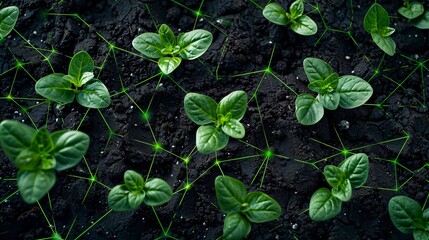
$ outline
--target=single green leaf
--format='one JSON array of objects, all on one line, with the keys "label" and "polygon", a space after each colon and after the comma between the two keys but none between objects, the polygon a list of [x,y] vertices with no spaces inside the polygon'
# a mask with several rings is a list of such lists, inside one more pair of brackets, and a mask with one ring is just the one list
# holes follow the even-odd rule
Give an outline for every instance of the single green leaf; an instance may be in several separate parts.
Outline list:
[{"label": "single green leaf", "polygon": [[424,212],[423,210],[423,219],[427,221],[429,224],[429,208],[426,208]]},{"label": "single green leaf", "polygon": [[71,84],[68,80],[64,78],[65,74],[54,73],[56,74],[51,74],[44,77],[38,80],[35,85],[35,89],[38,94],[50,100],[57,102],[61,104],[67,104],[73,102],[75,96],[75,92],[72,88]]},{"label": "single green leaf", "polygon": [[56,166],[56,160],[54,156],[50,153],[41,153],[40,156],[41,161],[40,164],[40,169],[43,170],[50,170],[55,168]]},{"label": "single green leaf", "polygon": [[415,229],[413,232],[413,234],[414,240],[428,240],[429,238],[429,231],[427,230],[419,229]]},{"label": "single green leaf", "polygon": [[55,149],[54,143],[52,140],[51,136],[46,128],[42,128],[38,130],[37,130],[35,134],[33,136],[31,145],[32,149],[33,149],[38,152],[43,152],[48,153]]},{"label": "single green leaf", "polygon": [[138,173],[135,171],[131,170],[127,170],[124,174],[124,183],[127,188],[131,191],[142,191],[144,188],[144,180],[142,176]]},{"label": "single green leaf", "polygon": [[94,70],[94,62],[90,55],[85,51],[81,51],[81,52],[76,53],[71,60],[69,66],[68,71],[68,75],[72,76],[77,79],[79,84],[78,86],[81,86],[82,78],[82,77],[85,72],[90,72],[91,74]]},{"label": "single green leaf", "polygon": [[304,9],[304,2],[301,0],[296,0],[291,4],[290,9],[291,18],[294,19],[295,19],[303,15]]},{"label": "single green leaf", "polygon": [[295,101],[295,113],[299,123],[303,124],[304,125],[311,125],[315,124],[319,121],[320,121],[324,114],[324,110],[322,105],[318,102],[316,98],[309,94],[303,93],[298,96]]},{"label": "single green leaf", "polygon": [[165,181],[159,178],[152,178],[154,179],[150,179],[145,183],[144,188],[145,194],[144,203],[149,206],[157,206],[165,203],[169,201],[172,197],[173,192],[172,189],[169,184]]},{"label": "single green leaf", "polygon": [[237,120],[235,119],[231,119],[227,122],[221,127],[223,132],[229,136],[234,138],[239,139],[243,138],[245,135],[245,130],[244,126]]},{"label": "single green leaf", "polygon": [[227,176],[218,176],[215,180],[215,190],[217,199],[220,207],[222,211],[226,214],[239,211],[241,208],[242,203],[244,203],[247,193],[246,187],[242,182],[237,179]]},{"label": "single green leaf", "polygon": [[93,79],[94,79],[94,73],[92,72],[84,72],[82,75],[80,82],[81,83],[77,86],[80,87],[83,85],[84,85]]},{"label": "single green leaf", "polygon": [[345,109],[350,109],[358,107],[362,105],[367,102],[373,93],[373,89],[370,84],[361,78],[351,75],[346,75],[341,77],[340,77],[338,85],[336,90],[340,95],[340,99],[339,106]]},{"label": "single green leaf", "polygon": [[383,37],[380,33],[376,32],[372,32],[371,35],[373,40],[380,49],[390,56],[393,56],[396,52],[396,44],[394,40],[390,37]]},{"label": "single green leaf", "polygon": [[78,131],[69,131],[65,130],[55,132],[51,135],[55,145],[55,149],[53,153],[55,157],[56,161],[56,170],[61,171],[72,167],[78,164],[85,154],[88,148],[90,139],[88,135],[82,132]]},{"label": "single green leaf", "polygon": [[79,80],[72,76],[68,75],[64,75],[63,78],[65,80],[66,80],[72,84],[76,86],[80,85],[79,84]]},{"label": "single green leaf", "polygon": [[330,190],[326,188],[321,188],[314,193],[311,198],[310,202],[309,211],[309,215],[312,220],[317,221],[323,221],[328,220],[336,216],[341,212],[342,201],[332,195]]},{"label": "single green leaf", "polygon": [[209,154],[222,149],[226,147],[229,141],[229,136],[224,133],[221,128],[217,128],[212,124],[208,125],[201,126],[197,129],[196,136],[196,145],[199,152],[203,154]]},{"label": "single green leaf", "polygon": [[388,37],[392,35],[396,30],[395,29],[390,27],[388,27],[381,29],[379,32],[379,34],[383,37]]},{"label": "single green leaf", "polygon": [[105,108],[109,106],[111,102],[111,100],[109,92],[105,85],[99,80],[97,79],[93,79],[93,80],[85,85],[84,85],[83,89],[78,91],[77,93],[77,97],[76,97],[79,104],[85,107],[90,108]]},{"label": "single green leaf", "polygon": [[310,83],[314,81],[327,79],[332,73],[333,75],[333,71],[330,65],[324,61],[320,59],[316,58],[305,58],[303,62],[304,70]]},{"label": "single green leaf", "polygon": [[246,111],[247,107],[247,93],[241,90],[237,91],[234,91],[229,94],[222,99],[219,103],[217,107],[217,114],[221,114],[225,116],[228,114],[231,114],[231,118],[235,119],[239,121],[242,119]]},{"label": "single green leaf", "polygon": [[415,19],[411,20],[411,24],[412,24],[416,27],[420,29],[429,29],[429,11],[426,11],[424,14],[419,17]]},{"label": "single green leaf", "polygon": [[263,11],[263,16],[268,20],[276,24],[282,25],[286,25],[289,23],[289,19],[286,14],[286,12],[282,6],[279,4],[274,2],[267,5],[266,6]]},{"label": "single green leaf", "polygon": [[31,171],[40,169],[41,159],[42,161],[40,154],[34,151],[30,148],[26,149],[23,149],[20,153],[16,158],[14,163],[16,167],[20,169],[21,170],[27,171]]},{"label": "single green leaf", "polygon": [[401,15],[410,20],[413,19],[414,19],[420,16],[424,13],[424,5],[418,2],[413,2],[409,4],[408,7],[402,7],[398,9],[398,11]]},{"label": "single green leaf", "polygon": [[223,238],[226,240],[241,240],[246,238],[249,234],[251,230],[251,225],[247,219],[239,214],[240,213],[231,213],[226,216],[226,217],[224,221],[223,234]]},{"label": "single green leaf", "polygon": [[333,196],[344,202],[346,202],[350,200],[352,196],[352,187],[350,181],[347,179],[338,186],[334,188],[332,188],[331,192],[332,196]]},{"label": "single green leaf", "polygon": [[308,86],[308,88],[312,91],[319,93],[323,91],[324,86],[326,85],[324,80],[317,80],[310,82]]},{"label": "single green leaf", "polygon": [[31,146],[32,138],[36,131],[35,129],[30,127],[25,124],[12,120],[3,120],[0,124],[0,144],[3,151],[10,160],[14,163],[18,155],[24,150]]},{"label": "single green leaf", "polygon": [[404,196],[396,196],[391,198],[388,204],[388,209],[390,217],[393,223],[398,230],[405,234],[411,233],[415,228],[415,224],[416,220],[422,218],[422,213],[421,206],[414,200],[408,197]]},{"label": "single green leaf", "polygon": [[157,59],[165,56],[161,52],[161,51],[164,47],[158,34],[150,32],[147,33],[144,33],[136,37],[132,42],[133,47],[140,52],[145,56],[151,58],[155,58]]},{"label": "single green leaf", "polygon": [[2,9],[0,9],[0,40],[4,39],[12,31],[16,24],[19,14],[19,9],[15,6],[10,6]]},{"label": "single green leaf", "polygon": [[317,100],[320,102],[323,107],[330,110],[334,110],[337,109],[340,101],[340,94],[337,92],[332,92],[330,93],[320,94],[317,96]]},{"label": "single green leaf", "polygon": [[199,125],[203,125],[216,122],[217,117],[217,112],[216,114],[217,105],[216,101],[209,97],[205,95],[196,93],[187,93],[184,99],[184,105],[185,111],[188,117],[195,123]]},{"label": "single green leaf", "polygon": [[182,60],[181,58],[177,57],[163,57],[158,60],[158,65],[162,72],[167,75],[173,72],[180,64]]},{"label": "single green leaf", "polygon": [[379,4],[378,3],[374,3],[371,7],[366,14],[364,18],[364,26],[365,30],[369,33],[373,33],[375,31],[379,31],[384,28],[388,27],[390,23],[390,18],[387,11]]},{"label": "single green leaf", "polygon": [[48,171],[40,170],[35,171],[24,171],[19,173],[18,176],[17,183],[20,194],[24,201],[29,204],[32,204],[38,201],[49,192],[50,189],[54,186],[56,179],[55,174],[53,170],[46,170]]},{"label": "single green leaf", "polygon": [[113,188],[110,191],[108,195],[108,204],[111,209],[115,211],[130,211],[135,209],[139,207],[137,206],[131,206],[129,203],[128,196],[130,192],[125,185],[118,185]]},{"label": "single green leaf", "polygon": [[317,24],[311,18],[306,15],[304,15],[297,18],[293,21],[292,20],[291,29],[296,33],[305,36],[310,36],[316,34],[318,30]]},{"label": "single green leaf", "polygon": [[367,155],[363,153],[359,153],[351,156],[347,158],[344,162],[339,165],[339,168],[344,172],[346,176],[350,181],[353,188],[358,188],[362,186],[366,183],[368,176],[369,161]]},{"label": "single green leaf", "polygon": [[197,29],[183,34],[178,36],[177,43],[181,49],[179,52],[180,57],[186,60],[192,60],[197,58],[204,54],[208,49],[212,43],[213,37],[211,33],[205,30]]},{"label": "single green leaf", "polygon": [[336,88],[338,85],[339,79],[339,75],[337,73],[333,73],[330,75],[324,80],[326,84],[324,87],[324,90],[327,92],[333,92]]},{"label": "single green leaf", "polygon": [[162,24],[158,31],[159,37],[163,46],[176,46],[176,38],[173,32],[168,25],[164,24]]},{"label": "single green leaf", "polygon": [[129,192],[127,197],[128,203],[128,204],[131,208],[135,209],[139,208],[144,201],[145,197],[146,196],[144,192],[134,191],[130,191],[132,192]]},{"label": "single green leaf", "polygon": [[277,201],[272,198],[266,194],[261,192],[252,192],[248,194],[243,202],[250,204],[243,212],[246,216],[250,222],[257,223],[261,223],[271,221],[279,218],[282,212],[281,208]]},{"label": "single green leaf", "polygon": [[328,165],[324,167],[324,171],[323,172],[326,180],[331,187],[336,188],[345,182],[346,178],[347,180],[345,173],[337,167],[332,165]]}]

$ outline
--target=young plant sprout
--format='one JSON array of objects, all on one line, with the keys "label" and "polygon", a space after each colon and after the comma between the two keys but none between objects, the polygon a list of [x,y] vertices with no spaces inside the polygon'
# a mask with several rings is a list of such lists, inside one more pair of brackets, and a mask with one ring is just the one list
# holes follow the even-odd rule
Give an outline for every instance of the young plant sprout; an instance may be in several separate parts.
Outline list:
[{"label": "young plant sprout", "polygon": [[311,197],[309,209],[309,215],[312,220],[317,221],[323,221],[331,219],[340,213],[342,202],[346,202],[350,200],[352,196],[352,188],[359,188],[364,185],[368,177],[368,171],[369,165],[368,156],[362,153],[358,153],[349,157],[337,167],[338,166],[328,165],[324,167],[324,173],[326,180],[333,189],[324,188],[318,189]]},{"label": "young plant sprout", "polygon": [[234,91],[225,97],[218,103],[214,100],[206,95],[195,93],[187,93],[184,99],[184,107],[187,115],[192,121],[200,126],[197,131],[196,136],[196,145],[199,152],[204,154],[208,154],[222,149],[227,146],[230,137],[240,139],[245,136],[245,128],[240,122],[246,112],[247,106],[247,94],[243,91]]},{"label": "young plant sprout", "polygon": [[397,229],[404,234],[408,234],[412,233],[415,240],[425,240],[429,239],[429,207],[423,211],[419,203],[412,199],[408,197],[404,196],[394,196],[389,202],[388,206],[388,210],[391,220]]},{"label": "young plant sprout", "polygon": [[86,51],[81,51],[74,55],[70,62],[67,75],[60,73],[51,74],[42,78],[36,82],[35,89],[38,94],[50,100],[63,104],[72,103],[76,97],[78,103],[83,106],[89,108],[105,108],[109,106],[111,101],[110,95],[105,85],[99,80],[94,77],[94,62],[90,55]]},{"label": "young plant sprout", "polygon": [[215,180],[215,189],[218,202],[222,212],[226,214],[226,217],[224,221],[223,238],[229,240],[240,240],[246,238],[249,234],[251,230],[251,223],[262,223],[275,220],[280,217],[282,210],[278,202],[266,194],[261,192],[252,192],[248,193],[244,184],[240,181],[234,178],[226,176],[218,176]]},{"label": "young plant sprout", "polygon": [[296,0],[291,4],[290,9],[290,13],[286,12],[284,8],[279,4],[274,2],[269,4],[264,8],[263,12],[263,16],[270,21],[276,24],[285,26],[290,25],[290,27],[295,33],[306,36],[312,35],[316,34],[318,29],[316,24],[311,18],[304,14],[304,0]]},{"label": "young plant sprout", "polygon": [[404,0],[404,6],[398,9],[399,14],[408,19],[412,24],[418,28],[423,29],[429,29],[429,11],[425,11],[424,6],[422,3],[418,2],[411,2],[410,4],[409,0]]},{"label": "young plant sprout", "polygon": [[213,37],[211,33],[205,30],[199,29],[184,33],[179,34],[176,38],[173,32],[166,24],[162,24],[157,33],[150,32],[144,33],[136,37],[132,42],[133,47],[145,56],[149,58],[158,59],[158,66],[164,74],[170,74],[179,66],[182,60],[192,60],[196,59],[205,53],[212,43]]},{"label": "young plant sprout", "polygon": [[127,170],[124,174],[124,184],[118,185],[111,189],[108,196],[108,205],[115,211],[131,211],[139,208],[142,203],[148,206],[157,206],[168,202],[171,198],[173,193],[171,187],[163,180],[159,178],[155,178],[149,179],[145,182],[142,176],[138,173],[132,170]]},{"label": "young plant sprout", "polygon": [[390,18],[387,11],[378,3],[374,3],[371,7],[366,14],[364,18],[364,27],[367,32],[370,33],[373,40],[379,48],[392,57],[396,51],[396,44],[394,40],[390,36],[395,32],[394,28],[389,27],[390,23]]},{"label": "young plant sprout", "polygon": [[304,125],[313,125],[320,121],[324,114],[324,108],[331,110],[335,110],[339,106],[345,109],[350,109],[358,107],[362,105],[372,96],[373,90],[370,84],[357,76],[349,75],[340,76],[332,70],[331,66],[323,60],[316,58],[306,58],[303,62],[305,72],[310,83],[309,82],[308,88],[318,94],[316,98],[312,95],[307,93],[300,94],[296,99],[295,104],[295,111],[298,122]]},{"label": "young plant sprout", "polygon": [[11,120],[5,120],[0,123],[0,145],[6,155],[18,169],[17,183],[20,194],[23,200],[27,203],[32,204],[38,201],[54,186],[56,179],[55,170],[60,171],[68,169],[78,164],[85,154],[88,148],[90,139],[88,135],[79,131],[58,131],[50,134],[46,128],[36,130],[22,123]]},{"label": "young plant sprout", "polygon": [[4,40],[13,29],[15,27],[19,14],[19,9],[15,6],[11,6],[0,9],[0,42]]}]

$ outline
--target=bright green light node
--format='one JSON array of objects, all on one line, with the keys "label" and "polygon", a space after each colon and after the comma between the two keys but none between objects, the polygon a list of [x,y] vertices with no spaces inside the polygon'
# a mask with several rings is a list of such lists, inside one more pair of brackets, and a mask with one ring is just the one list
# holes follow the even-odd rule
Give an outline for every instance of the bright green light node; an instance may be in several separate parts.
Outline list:
[{"label": "bright green light node", "polygon": [[267,152],[266,150],[264,154],[266,159],[267,157],[268,159],[273,157],[273,152],[271,150],[267,150]]},{"label": "bright green light node", "polygon": [[188,157],[184,157],[186,158],[183,158],[184,163],[187,164],[190,162],[190,158]]},{"label": "bright green light node", "polygon": [[162,150],[163,149],[162,145],[156,142],[153,146],[154,151],[157,152]]},{"label": "bright green light node", "polygon": [[373,72],[375,72],[375,74],[379,74],[380,70],[379,72],[379,69],[377,69]]},{"label": "bright green light node", "polygon": [[221,162],[218,160],[216,160],[215,163],[215,165],[219,166]]},{"label": "bright green light node", "polygon": [[344,149],[341,151],[344,156],[346,156],[351,152],[347,149]]},{"label": "bright green light node", "polygon": [[24,65],[22,62],[18,61],[16,61],[16,67],[19,69],[23,68],[23,64]]},{"label": "bright green light node", "polygon": [[63,239],[59,233],[55,232],[53,233],[51,238],[53,239],[51,240],[63,240]]},{"label": "bright green light node", "polygon": [[378,108],[382,108],[382,105],[378,103],[379,104],[375,104],[376,107]]},{"label": "bright green light node", "polygon": [[12,100],[13,98],[11,94],[8,94],[6,97],[7,100]]},{"label": "bright green light node", "polygon": [[124,86],[121,90],[121,92],[125,93],[127,90]]},{"label": "bright green light node", "polygon": [[395,164],[397,164],[398,160],[399,159],[394,159],[391,161]]},{"label": "bright green light node", "polygon": [[264,71],[267,73],[272,73],[272,71],[270,67],[267,67]]},{"label": "bright green light node", "polygon": [[96,182],[97,180],[95,176],[91,176],[90,181],[92,183]]},{"label": "bright green light node", "polygon": [[200,16],[201,14],[201,12],[200,11],[196,11],[193,13],[197,16]]},{"label": "bright green light node", "polygon": [[113,44],[109,44],[109,49],[111,50],[113,50],[117,47]]},{"label": "bright green light node", "polygon": [[192,185],[193,184],[187,183],[186,183],[184,188],[187,190],[191,189]]},{"label": "bright green light node", "polygon": [[151,115],[149,111],[145,111],[147,112],[142,112],[141,116],[143,120],[148,121],[150,121],[151,117]]}]

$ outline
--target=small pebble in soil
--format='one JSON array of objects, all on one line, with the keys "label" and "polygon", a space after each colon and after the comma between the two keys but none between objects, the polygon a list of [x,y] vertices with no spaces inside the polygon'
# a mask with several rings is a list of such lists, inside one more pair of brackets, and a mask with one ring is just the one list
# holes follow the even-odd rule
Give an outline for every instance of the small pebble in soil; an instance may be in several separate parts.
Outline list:
[{"label": "small pebble in soil", "polygon": [[36,35],[37,35],[37,31],[33,31],[33,34]]},{"label": "small pebble in soil", "polygon": [[345,57],[346,60],[350,60],[352,58],[349,56],[345,56]]},{"label": "small pebble in soil", "polygon": [[339,124],[338,125],[340,129],[341,130],[345,130],[349,129],[350,125],[350,123],[346,120],[341,120]]},{"label": "small pebble in soil", "polygon": [[292,223],[292,229],[296,230],[297,228],[298,230],[298,224],[294,223],[293,225]]}]

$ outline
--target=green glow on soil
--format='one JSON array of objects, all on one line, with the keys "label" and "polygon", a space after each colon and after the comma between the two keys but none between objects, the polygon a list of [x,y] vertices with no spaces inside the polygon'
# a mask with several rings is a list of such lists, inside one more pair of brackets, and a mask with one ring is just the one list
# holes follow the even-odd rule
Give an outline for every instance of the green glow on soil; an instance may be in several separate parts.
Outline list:
[{"label": "green glow on soil", "polygon": [[272,73],[272,71],[270,67],[267,67],[264,71],[267,73]]},{"label": "green glow on soil", "polygon": [[184,159],[183,157],[183,161],[186,165],[187,164],[190,162],[190,158],[189,157],[185,157]]},{"label": "green glow on soil", "polygon": [[192,185],[191,183],[186,183],[184,188],[187,190],[191,189]]},{"label": "green glow on soil", "polygon": [[216,160],[215,163],[215,165],[219,166],[221,162],[218,160]]},{"label": "green glow on soil", "polygon": [[24,64],[22,62],[18,61],[17,60],[15,65],[17,67],[15,68],[22,69]]},{"label": "green glow on soil", "polygon": [[142,112],[141,116],[143,120],[148,121],[150,121],[151,117],[151,115],[149,111],[145,111],[147,112]]},{"label": "green glow on soil", "polygon": [[113,50],[117,47],[113,44],[109,43],[109,49],[111,50]]},{"label": "green glow on soil", "polygon": [[153,146],[154,151],[157,152],[163,150],[163,147],[160,143],[156,142]]},{"label": "green glow on soil", "polygon": [[378,68],[374,71],[376,73],[374,74],[379,74],[380,70]]},{"label": "green glow on soil", "polygon": [[9,93],[6,97],[7,100],[13,100],[13,96],[10,94]]},{"label": "green glow on soil", "polygon": [[195,11],[194,13],[197,17],[200,16],[201,16],[201,12],[199,11]]},{"label": "green glow on soil", "polygon": [[269,159],[273,157],[273,151],[269,150],[266,150],[264,154],[265,156],[265,158]]},{"label": "green glow on soil", "polygon": [[90,178],[90,182],[93,183],[97,181],[96,176],[91,176]]},{"label": "green glow on soil", "polygon": [[346,156],[351,153],[350,152],[348,149],[344,148],[341,152],[344,156]]},{"label": "green glow on soil", "polygon": [[382,108],[382,104],[378,103],[374,105],[378,108]]}]

